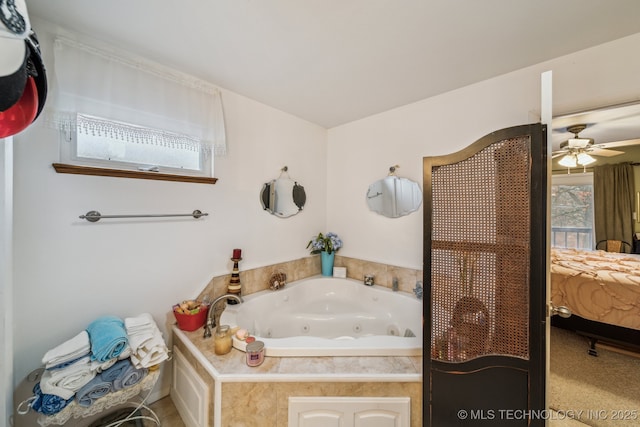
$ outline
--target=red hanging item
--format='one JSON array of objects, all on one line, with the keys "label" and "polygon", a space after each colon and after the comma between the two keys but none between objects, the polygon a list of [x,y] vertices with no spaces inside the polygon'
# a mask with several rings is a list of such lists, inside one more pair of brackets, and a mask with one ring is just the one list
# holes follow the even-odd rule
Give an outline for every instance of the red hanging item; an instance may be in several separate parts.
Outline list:
[{"label": "red hanging item", "polygon": [[38,93],[34,78],[30,76],[27,80],[23,94],[17,102],[7,110],[0,112],[0,138],[4,138],[19,133],[31,124],[35,118],[38,111],[39,102],[38,99]]}]

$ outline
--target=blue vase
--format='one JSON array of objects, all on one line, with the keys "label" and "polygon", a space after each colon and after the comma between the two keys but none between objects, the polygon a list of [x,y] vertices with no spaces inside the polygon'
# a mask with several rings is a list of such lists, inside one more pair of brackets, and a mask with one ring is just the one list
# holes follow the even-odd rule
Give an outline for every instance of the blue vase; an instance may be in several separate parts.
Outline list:
[{"label": "blue vase", "polygon": [[330,254],[325,251],[321,251],[322,274],[324,276],[333,276],[333,270],[335,251]]}]

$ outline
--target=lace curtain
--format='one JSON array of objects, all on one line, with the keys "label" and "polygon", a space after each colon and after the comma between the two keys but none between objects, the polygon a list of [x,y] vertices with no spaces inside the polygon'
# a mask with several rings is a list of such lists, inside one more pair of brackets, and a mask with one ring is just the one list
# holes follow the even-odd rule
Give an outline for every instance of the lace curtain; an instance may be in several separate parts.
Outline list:
[{"label": "lace curtain", "polygon": [[[163,140],[157,138],[158,133],[177,136],[183,141],[198,145],[200,149],[212,150],[216,155],[226,154],[226,141],[222,103],[219,89],[203,81],[128,53],[95,48],[69,39],[57,38],[54,44],[54,61],[55,85],[51,101],[48,105],[47,125],[64,130],[76,129],[79,114],[91,116],[99,126],[91,126],[91,131],[102,135],[122,133],[123,124],[128,124],[126,134],[130,137],[133,133],[138,137],[133,139],[145,143]],[[110,129],[109,121],[121,122]],[[88,129],[81,125],[81,132]]]}]

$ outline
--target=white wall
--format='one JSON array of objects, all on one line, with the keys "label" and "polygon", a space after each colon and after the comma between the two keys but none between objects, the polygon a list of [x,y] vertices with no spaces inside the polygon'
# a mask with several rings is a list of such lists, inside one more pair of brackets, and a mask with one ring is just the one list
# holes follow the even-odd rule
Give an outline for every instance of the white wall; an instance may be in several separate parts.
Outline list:
[{"label": "white wall", "polygon": [[371,183],[385,176],[390,166],[400,164],[398,175],[422,183],[422,157],[442,155],[458,151],[494,130],[539,121],[541,73],[550,69],[553,73],[553,86],[554,114],[562,114],[609,105],[640,100],[640,57],[629,53],[640,50],[640,34],[635,35],[421,101],[329,130],[327,189],[328,193],[327,216],[329,228],[343,237],[344,247],[341,251],[342,255],[418,269],[422,269],[423,210],[397,219],[385,218],[369,211],[365,199],[366,190]]},{"label": "white wall", "polygon": [[[242,248],[244,258],[239,267],[245,269],[308,256],[305,245],[311,236],[324,228],[326,188],[326,130],[317,126],[230,92],[222,91],[229,147],[228,156],[215,160],[215,176],[220,180],[214,185],[57,174],[50,164],[58,161],[58,132],[43,126],[42,116],[25,132],[15,137],[15,208],[14,347],[15,383],[40,365],[44,352],[75,335],[97,317],[108,314],[124,317],[151,312],[168,339],[167,328],[173,320],[171,304],[197,295],[213,276],[230,273],[232,249]],[[264,182],[276,178],[286,164],[291,177],[305,186],[309,200],[303,212],[289,219],[276,218],[263,211],[258,197]],[[90,210],[97,210],[104,214],[189,213],[195,209],[210,213],[206,218],[106,220],[91,224],[77,217]],[[51,65],[52,36],[35,23],[46,61]]]},{"label": "white wall", "polygon": [[0,404],[0,425],[9,425],[8,419],[12,412],[13,357],[12,359],[13,347],[13,265],[12,258],[13,236],[13,137],[4,139],[0,138],[0,311],[0,342],[4,343],[0,349],[0,378],[2,402]]}]

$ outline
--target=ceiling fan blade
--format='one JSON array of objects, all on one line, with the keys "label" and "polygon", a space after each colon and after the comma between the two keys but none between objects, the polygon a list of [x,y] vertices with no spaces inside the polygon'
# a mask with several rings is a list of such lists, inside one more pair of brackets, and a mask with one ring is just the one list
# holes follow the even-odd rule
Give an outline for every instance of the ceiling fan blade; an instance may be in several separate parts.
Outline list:
[{"label": "ceiling fan blade", "polygon": [[552,159],[553,159],[566,154],[566,152],[556,152],[552,153]]},{"label": "ceiling fan blade", "polygon": [[615,141],[604,143],[600,143],[595,145],[601,148],[609,148],[622,147],[629,146],[640,145],[640,139],[631,139],[627,140]]},{"label": "ceiling fan blade", "polygon": [[604,148],[595,147],[588,151],[588,154],[595,156],[606,157],[610,157],[617,156],[625,153],[622,151],[613,150]]}]

